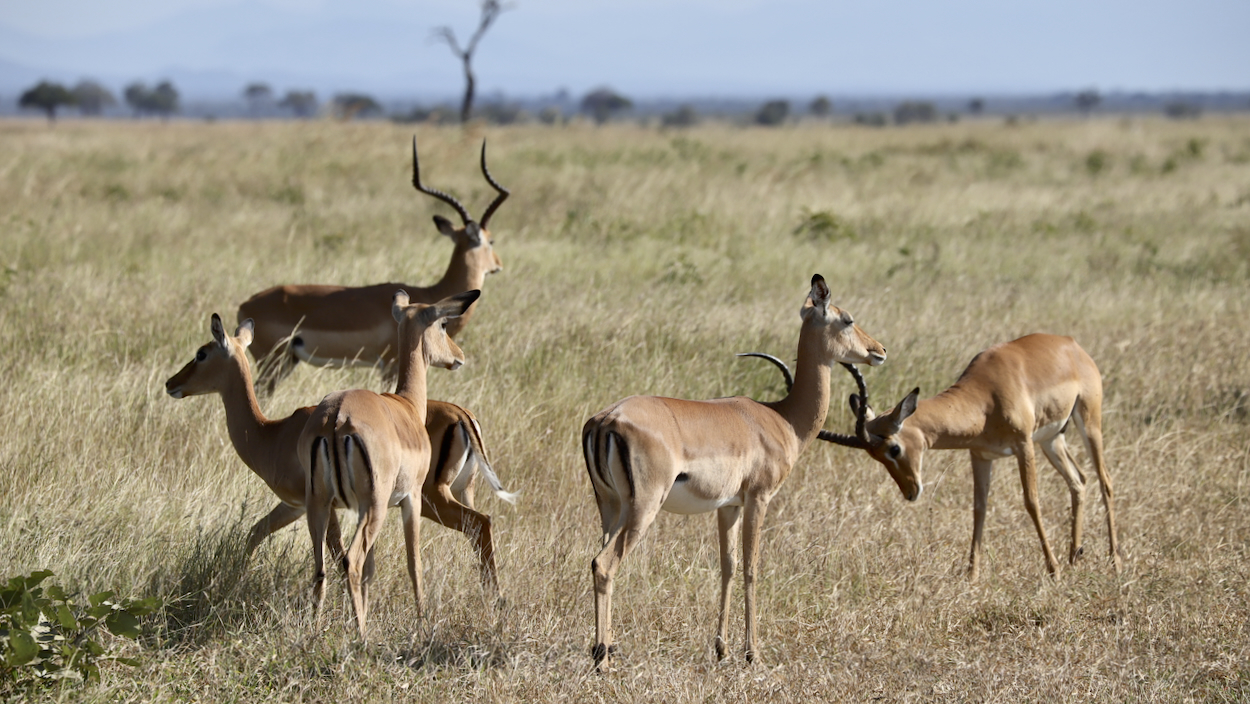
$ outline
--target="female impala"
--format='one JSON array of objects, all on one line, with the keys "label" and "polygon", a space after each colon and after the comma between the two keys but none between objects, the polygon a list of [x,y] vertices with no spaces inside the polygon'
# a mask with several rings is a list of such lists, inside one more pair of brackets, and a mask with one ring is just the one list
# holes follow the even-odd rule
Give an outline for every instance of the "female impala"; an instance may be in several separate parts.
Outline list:
[{"label": "female impala", "polygon": [[855,324],[850,313],[831,305],[829,289],[821,276],[815,275],[802,311],[795,390],[780,401],[764,403],[741,397],[694,401],[636,395],[618,402],[588,420],[583,429],[583,453],[600,514],[604,548],[592,561],[597,633],[592,657],[599,666],[607,659],[614,643],[611,622],[612,581],[621,562],[637,545],[661,509],[684,515],[717,511],[721,569],[721,595],[719,624],[715,641],[718,659],[726,657],[728,605],[739,521],[745,515],[742,525],[746,625],[745,650],[748,661],[756,657],[755,579],[762,523],[769,502],[791,470],[798,456],[816,436],[826,417],[830,393],[830,365],[834,362],[881,364],[886,360],[885,349]]},{"label": "female impala", "polygon": [[399,376],[396,394],[381,394],[359,389],[331,393],[317,406],[304,429],[297,447],[301,466],[309,467],[306,502],[314,559],[314,607],[319,613],[324,594],[324,548],[329,517],[335,508],[348,508],[359,515],[357,530],[343,561],[361,640],[365,640],[369,585],[374,571],[373,553],[376,539],[384,523],[388,506],[401,507],[408,567],[419,613],[422,606],[419,548],[419,527],[412,494],[419,492],[429,470],[432,447],[425,427],[427,406],[426,373],[430,365],[456,370],[464,363],[463,353],[445,333],[444,320],[464,313],[481,294],[475,290],[456,295],[435,304],[409,304],[408,295],[400,290],[393,297],[392,315],[398,323],[400,345]]},{"label": "female impala", "polygon": [[[386,376],[393,375],[399,352],[395,326],[389,315],[391,296],[398,288],[408,291],[412,302],[432,303],[466,290],[481,289],[485,277],[502,269],[501,261],[493,249],[493,239],[486,226],[510,192],[495,181],[487,169],[485,141],[481,153],[481,170],[488,183],[499,193],[476,222],[458,200],[443,192],[421,185],[416,144],[413,140],[413,187],[448,204],[458,212],[464,226],[458,228],[440,215],[433,218],[437,230],[456,244],[443,279],[426,288],[399,283],[386,283],[360,287],[321,285],[281,285],[259,292],[239,306],[238,321],[254,318],[257,348],[262,352],[260,375],[270,392],[301,361],[319,366],[382,365]],[[463,315],[447,323],[447,333],[453,337],[466,325],[475,308],[471,308]]]},{"label": "female impala", "polygon": [[[228,434],[239,457],[274,493],[281,502],[250,530],[246,550],[249,556],[268,536],[304,515],[307,470],[298,462],[297,443],[313,407],[298,408],[287,418],[272,421],[262,414],[255,395],[246,351],[252,340],[252,320],[244,320],[232,337],[226,333],[218,316],[213,313],[210,328],[214,340],[198,349],[194,358],[166,382],[167,393],[175,399],[218,392],[225,405]],[[454,404],[429,400],[426,429],[437,452],[432,454],[429,473],[422,487],[422,516],[461,532],[473,542],[480,560],[482,584],[489,593],[497,592],[498,583],[493,553],[491,517],[474,510],[473,499],[476,474],[483,474],[497,497],[514,504],[517,495],[506,492],[488,461],[477,420],[471,412]],[[332,557],[337,561],[343,553],[337,516],[332,512],[328,517],[327,541]]]},{"label": "female impala", "polygon": [[1094,361],[1072,338],[1045,334],[1033,334],[989,348],[976,356],[953,385],[933,398],[917,401],[919,389],[914,390],[886,415],[876,417],[868,406],[861,376],[861,394],[849,399],[858,422],[854,437],[823,432],[820,439],[865,450],[885,467],[910,502],[921,494],[923,454],[929,449],[966,449],[970,452],[974,482],[974,525],[969,572],[974,581],[979,574],[982,539],[993,460],[1015,455],[1023,487],[1024,504],[1039,536],[1048,570],[1053,574],[1059,569],[1041,520],[1033,442],[1039,443],[1048,460],[1061,474],[1071,490],[1072,517],[1069,562],[1074,562],[1082,552],[1086,479],[1067,448],[1063,432],[1074,419],[1100,481],[1106,511],[1110,554],[1117,573],[1120,569],[1111,480],[1105,464],[1101,428],[1102,382]]}]

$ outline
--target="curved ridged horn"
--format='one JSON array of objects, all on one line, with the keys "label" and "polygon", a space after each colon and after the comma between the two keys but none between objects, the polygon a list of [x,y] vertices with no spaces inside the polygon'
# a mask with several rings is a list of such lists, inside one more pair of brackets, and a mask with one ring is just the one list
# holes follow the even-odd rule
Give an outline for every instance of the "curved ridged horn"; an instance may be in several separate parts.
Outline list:
[{"label": "curved ridged horn", "polygon": [[840,434],[824,430],[819,431],[818,439],[843,446],[867,450],[872,446],[866,430],[867,396],[866,384],[862,375],[854,365],[842,362],[843,367],[847,369],[855,379],[859,390],[859,397],[860,401],[857,416],[854,436]]},{"label": "curved ridged horn", "polygon": [[413,142],[413,184],[416,189],[423,193],[434,197],[444,202],[455,209],[459,214],[462,219],[464,225],[468,225],[472,219],[463,205],[453,197],[441,191],[423,186],[420,180],[416,138],[414,135]]},{"label": "curved ridged horn", "polygon": [[775,356],[764,353],[754,352],[748,353],[737,353],[736,356],[741,357],[756,357],[770,361],[780,369],[784,377],[788,394],[792,390],[794,381],[792,374],[785,362]]},{"label": "curved ridged horn", "polygon": [[498,193],[497,197],[494,200],[486,209],[479,223],[482,228],[487,228],[489,220],[493,214],[506,199],[510,195],[510,191],[499,184],[491,175],[487,167],[486,148],[486,141],[484,138],[481,153],[481,167],[483,175],[488,182]]}]

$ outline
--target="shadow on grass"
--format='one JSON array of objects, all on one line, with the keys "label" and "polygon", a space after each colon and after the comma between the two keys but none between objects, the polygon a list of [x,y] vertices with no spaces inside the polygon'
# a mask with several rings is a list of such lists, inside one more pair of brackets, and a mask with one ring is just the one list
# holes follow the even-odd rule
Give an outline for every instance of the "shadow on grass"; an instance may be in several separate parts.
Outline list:
[{"label": "shadow on grass", "polygon": [[237,519],[212,527],[202,527],[188,544],[172,547],[168,568],[153,574],[147,586],[147,594],[161,596],[165,603],[164,609],[156,616],[155,630],[158,639],[168,645],[197,647],[221,636],[257,627],[278,628],[274,615],[281,611],[266,606],[276,600],[289,605],[297,596],[302,573],[289,542],[278,546],[271,540],[261,546],[249,562],[244,550],[251,521],[244,505]]}]

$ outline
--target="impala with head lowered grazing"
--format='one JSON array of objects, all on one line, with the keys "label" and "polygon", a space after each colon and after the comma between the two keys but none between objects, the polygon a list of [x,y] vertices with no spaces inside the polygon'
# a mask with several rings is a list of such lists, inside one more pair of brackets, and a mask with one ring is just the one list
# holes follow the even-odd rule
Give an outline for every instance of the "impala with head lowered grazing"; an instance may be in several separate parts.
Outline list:
[{"label": "impala with head lowered grazing", "polygon": [[[477,222],[457,199],[441,191],[422,185],[415,137],[413,143],[413,184],[416,189],[453,207],[463,221],[459,229],[441,215],[432,218],[439,232],[453,240],[455,247],[444,276],[429,288],[397,283],[386,283],[360,287],[325,285],[281,285],[262,291],[244,302],[238,309],[239,322],[251,317],[255,322],[255,346],[261,356],[260,377],[269,392],[302,361],[318,366],[381,365],[388,378],[394,375],[399,352],[395,326],[390,317],[391,296],[398,288],[407,291],[413,302],[432,303],[468,290],[480,290],[486,276],[503,269],[487,224],[510,192],[493,179],[487,167],[485,140],[482,146],[480,166],[485,179],[498,194]],[[447,334],[454,338],[474,312],[475,306],[447,325]]]},{"label": "impala with head lowered grazing", "polygon": [[1053,574],[1059,569],[1041,520],[1033,442],[1039,443],[1047,459],[1060,472],[1070,489],[1072,512],[1069,562],[1075,562],[1082,552],[1086,479],[1066,445],[1064,433],[1073,420],[1083,439],[1101,486],[1106,513],[1110,555],[1116,572],[1120,572],[1121,562],[1116,533],[1112,484],[1105,462],[1101,428],[1102,378],[1093,360],[1072,338],[1045,334],[1033,334],[987,349],[975,356],[953,386],[931,398],[918,401],[918,387],[889,412],[877,417],[868,405],[866,387],[855,369],[861,393],[849,399],[857,419],[855,436],[821,432],[821,439],[866,451],[885,467],[908,500],[916,500],[922,491],[922,463],[927,449],[967,449],[970,453],[974,483],[974,527],[968,574],[975,580],[979,576],[981,548],[993,460],[1015,455],[1023,488],[1024,504],[1038,534],[1048,570]]},{"label": "impala with head lowered grazing", "polygon": [[582,438],[584,457],[601,519],[603,549],[592,562],[597,635],[592,653],[597,666],[605,663],[614,647],[610,613],[614,578],[623,559],[636,547],[661,510],[684,514],[717,511],[721,569],[720,617],[715,642],[718,659],[727,655],[728,606],[739,526],[742,530],[746,624],[745,650],[748,661],[757,656],[755,582],[762,525],[768,503],[789,474],[799,455],[816,437],[826,417],[830,395],[830,366],[833,362],[878,365],[886,360],[886,349],[857,326],[850,313],[832,305],[830,290],[821,275],[814,275],[803,307],[794,390],[777,402],[760,402],[743,397],[696,401],[649,396],[631,396],[608,407],[585,422]]}]

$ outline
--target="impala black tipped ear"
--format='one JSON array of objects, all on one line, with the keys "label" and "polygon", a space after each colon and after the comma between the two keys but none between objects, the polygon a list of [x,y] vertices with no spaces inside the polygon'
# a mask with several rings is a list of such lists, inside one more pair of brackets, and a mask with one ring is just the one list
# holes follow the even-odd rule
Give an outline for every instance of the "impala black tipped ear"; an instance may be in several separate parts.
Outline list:
[{"label": "impala black tipped ear", "polygon": [[450,300],[455,302],[452,305],[456,312],[448,315],[460,316],[464,314],[470,306],[480,298],[481,294],[480,290],[474,289],[451,297]]},{"label": "impala black tipped ear", "polygon": [[220,316],[214,312],[211,317],[210,329],[214,339],[218,344],[224,347],[225,345],[226,334]]},{"label": "impala black tipped ear", "polygon": [[811,290],[809,296],[814,306],[822,308],[828,306],[831,296],[830,290],[823,277],[818,274],[814,274],[811,281]]},{"label": "impala black tipped ear", "polygon": [[917,387],[904,398],[889,415],[891,424],[887,435],[893,435],[901,431],[904,421],[915,412],[918,400],[919,388]]},{"label": "impala black tipped ear", "polygon": [[851,394],[848,399],[848,403],[851,410],[854,415],[858,416],[859,412],[860,402],[860,398],[858,394]]},{"label": "impala black tipped ear", "polygon": [[254,338],[254,321],[251,317],[241,322],[235,332],[234,336],[242,347],[245,349],[250,346]]},{"label": "impala black tipped ear", "polygon": [[452,222],[444,217],[436,214],[433,218],[433,222],[440,233],[449,237],[453,237],[456,230]]}]

